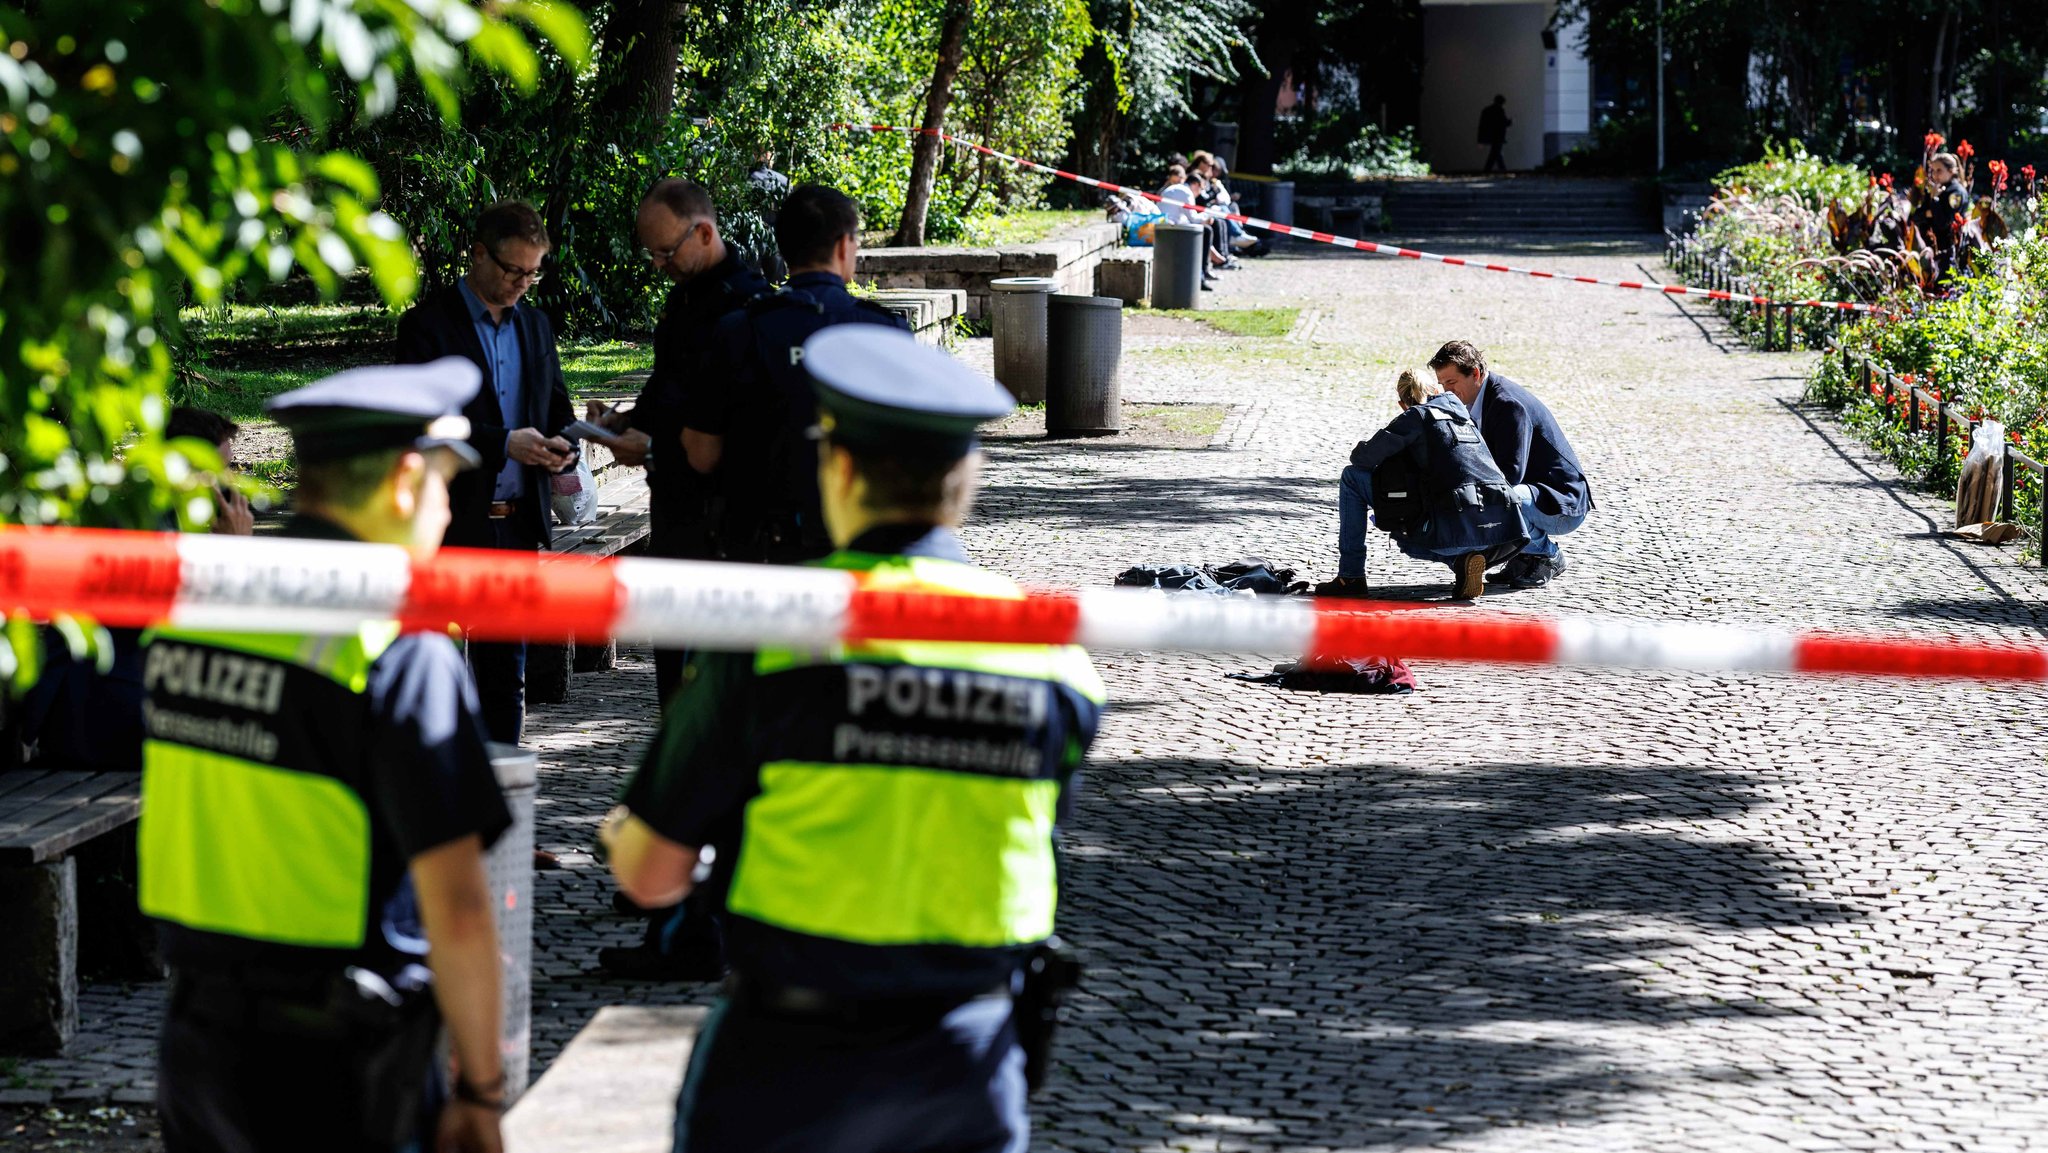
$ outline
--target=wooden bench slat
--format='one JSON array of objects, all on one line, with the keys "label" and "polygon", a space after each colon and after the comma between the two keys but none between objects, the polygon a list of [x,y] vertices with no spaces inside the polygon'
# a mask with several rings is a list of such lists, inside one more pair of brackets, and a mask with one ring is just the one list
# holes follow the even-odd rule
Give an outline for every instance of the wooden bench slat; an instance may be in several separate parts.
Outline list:
[{"label": "wooden bench slat", "polygon": [[0,804],[4,804],[5,798],[14,792],[49,775],[47,771],[33,768],[20,768],[0,774]]},{"label": "wooden bench slat", "polygon": [[0,803],[0,843],[10,843],[23,832],[68,810],[95,800],[104,795],[123,791],[123,784],[131,786],[128,790],[139,796],[139,776],[126,774],[67,771],[49,774],[58,780],[59,787],[32,801],[12,797]]},{"label": "wooden bench slat", "polygon": [[79,779],[92,774],[82,772],[53,771],[41,773],[38,779],[15,790],[0,800],[0,820],[4,820],[17,810],[28,806],[74,783]]},{"label": "wooden bench slat", "polygon": [[140,809],[140,783],[138,775],[125,773],[60,772],[46,775],[62,779],[62,787],[31,803],[0,804],[0,863],[15,865],[38,863],[56,858],[80,844],[136,820]]}]

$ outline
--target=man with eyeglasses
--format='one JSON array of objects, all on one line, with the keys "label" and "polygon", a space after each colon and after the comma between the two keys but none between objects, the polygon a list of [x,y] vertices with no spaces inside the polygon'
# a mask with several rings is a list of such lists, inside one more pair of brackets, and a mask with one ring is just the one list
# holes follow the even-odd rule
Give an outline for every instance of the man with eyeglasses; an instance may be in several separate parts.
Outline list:
[{"label": "man with eyeglasses", "polygon": [[[450,522],[443,543],[448,546],[539,550],[551,542],[547,477],[574,466],[577,448],[560,433],[576,418],[562,375],[552,324],[546,314],[521,300],[540,279],[552,244],[539,214],[528,204],[507,201],[490,206],[477,218],[467,274],[456,284],[427,295],[399,320],[393,360],[399,364],[427,363],[446,356],[460,356],[476,364],[483,384],[463,410],[473,430],[468,440],[483,464],[450,482]],[[467,649],[490,739],[517,745],[523,734],[526,645],[513,643],[471,643]]]}]

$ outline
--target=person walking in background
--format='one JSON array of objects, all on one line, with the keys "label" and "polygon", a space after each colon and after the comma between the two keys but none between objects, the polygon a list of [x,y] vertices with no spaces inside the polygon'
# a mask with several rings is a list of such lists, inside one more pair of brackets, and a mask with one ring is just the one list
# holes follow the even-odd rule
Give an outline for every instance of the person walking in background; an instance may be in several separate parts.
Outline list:
[{"label": "person walking in background", "polygon": [[[483,466],[455,478],[450,488],[451,514],[445,545],[536,551],[552,542],[547,478],[574,466],[576,446],[559,434],[576,418],[562,375],[552,323],[543,312],[521,300],[539,279],[552,244],[538,212],[522,202],[501,202],[486,209],[476,220],[468,273],[456,284],[425,297],[399,320],[393,359],[400,364],[426,363],[448,356],[461,356],[477,366],[483,383],[462,411],[471,426],[470,442]],[[468,644],[468,654],[492,740],[517,745],[523,736],[526,647],[523,641]]]},{"label": "person walking in background", "polygon": [[1513,123],[1505,113],[1505,96],[1497,94],[1490,105],[1482,109],[1479,118],[1477,136],[1478,143],[1488,146],[1489,150],[1483,171],[1488,173],[1508,171],[1502,152],[1508,127]]}]

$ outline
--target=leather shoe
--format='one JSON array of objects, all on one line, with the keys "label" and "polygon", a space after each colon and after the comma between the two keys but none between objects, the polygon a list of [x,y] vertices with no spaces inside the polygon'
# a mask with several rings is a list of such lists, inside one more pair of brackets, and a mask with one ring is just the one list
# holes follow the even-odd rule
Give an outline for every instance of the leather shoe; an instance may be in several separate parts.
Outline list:
[{"label": "leather shoe", "polygon": [[1368,580],[1365,576],[1347,577],[1340,576],[1317,584],[1312,593],[1318,597],[1365,599],[1370,597]]},{"label": "leather shoe", "polygon": [[1531,589],[1543,587],[1565,571],[1566,564],[1561,553],[1550,557],[1530,556],[1524,558],[1528,563],[1518,572],[1510,572],[1509,582],[1514,588]]},{"label": "leather shoe", "polygon": [[1455,577],[1451,597],[1455,600],[1474,600],[1483,595],[1486,563],[1486,553],[1474,551],[1460,556],[1450,563]]}]

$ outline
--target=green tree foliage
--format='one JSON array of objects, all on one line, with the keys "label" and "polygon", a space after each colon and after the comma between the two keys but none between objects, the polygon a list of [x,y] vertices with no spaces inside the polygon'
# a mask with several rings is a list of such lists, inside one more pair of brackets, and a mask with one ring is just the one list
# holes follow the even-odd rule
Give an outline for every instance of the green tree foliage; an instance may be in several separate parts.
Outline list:
[{"label": "green tree foliage", "polygon": [[1244,64],[1257,65],[1244,28],[1259,12],[1251,0],[1090,0],[1090,18],[1099,33],[1079,64],[1085,87],[1075,118],[1074,168],[1100,178],[1116,175],[1135,141],[1141,152],[1157,152],[1155,145],[1181,123],[1197,115],[1190,99],[1197,84],[1229,85],[1238,81]]},{"label": "green tree foliage", "polygon": [[[1821,0],[1807,3],[1755,3],[1750,0],[1662,0],[1667,58],[1667,142],[1671,165],[1703,175],[1754,152],[1765,138],[1799,137],[1820,153],[1889,167],[1908,166],[1919,157],[1921,133],[1933,128],[1953,138],[1970,137],[1992,154],[2038,159],[2048,152],[2048,23],[2037,0]],[[1622,102],[1606,133],[1618,159],[1655,154],[1652,134],[1657,0],[1564,0],[1559,20],[1586,19],[1588,50],[1598,71],[1611,78]]]},{"label": "green tree foliage", "polygon": [[[963,57],[945,130],[1019,156],[1060,156],[1067,144],[1081,54],[1096,37],[1086,0],[979,0],[966,30]],[[852,84],[854,122],[915,126],[923,119],[925,94],[938,56],[941,0],[854,0],[847,12],[848,39],[859,47]],[[1045,179],[973,153],[950,147],[943,151],[926,225],[928,239],[958,239],[969,216],[1035,203]],[[839,173],[848,192],[860,199],[870,228],[894,227],[904,201],[911,169],[912,143],[908,136],[855,136],[848,141],[852,151]]]},{"label": "green tree foliage", "polygon": [[153,528],[169,513],[187,516],[215,461],[211,446],[161,442],[179,297],[215,304],[239,286],[273,284],[302,269],[328,295],[362,266],[385,301],[403,304],[415,290],[418,273],[400,225],[376,208],[380,186],[370,166],[346,151],[318,148],[279,128],[323,129],[346,103],[367,117],[391,111],[404,87],[415,86],[442,117],[453,117],[470,60],[520,83],[532,83],[539,65],[528,29],[580,61],[585,28],[572,10],[532,0],[500,0],[486,9],[450,0],[65,0],[0,9],[0,350],[0,522]]}]

